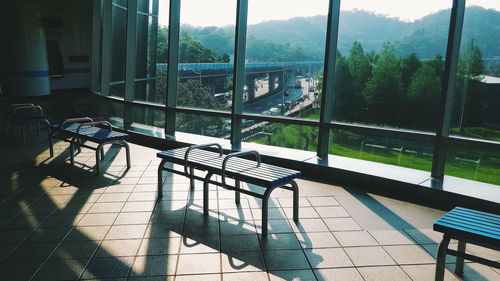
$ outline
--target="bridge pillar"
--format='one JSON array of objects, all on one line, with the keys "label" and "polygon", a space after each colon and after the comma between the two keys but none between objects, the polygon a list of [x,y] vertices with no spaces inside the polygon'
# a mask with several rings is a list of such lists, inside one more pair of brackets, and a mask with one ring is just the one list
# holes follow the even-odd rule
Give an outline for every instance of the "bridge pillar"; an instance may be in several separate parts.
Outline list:
[{"label": "bridge pillar", "polygon": [[256,76],[252,75],[246,75],[245,84],[247,88],[247,97],[248,97],[247,101],[251,101],[255,99],[255,94],[256,88],[255,84]]},{"label": "bridge pillar", "polygon": [[276,89],[275,88],[275,81],[277,77],[276,73],[272,72],[274,73],[269,73],[268,88],[268,93],[270,94],[274,93]]}]

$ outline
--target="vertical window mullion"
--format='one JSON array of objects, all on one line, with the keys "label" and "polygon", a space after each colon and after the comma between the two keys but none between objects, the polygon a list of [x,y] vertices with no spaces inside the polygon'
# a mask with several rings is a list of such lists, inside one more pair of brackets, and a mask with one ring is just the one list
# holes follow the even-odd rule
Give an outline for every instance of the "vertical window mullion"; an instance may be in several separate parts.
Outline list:
[{"label": "vertical window mullion", "polygon": [[340,10],[340,0],[334,0],[330,2],[328,15],[326,39],[325,56],[323,78],[323,84],[321,102],[320,118],[318,138],[317,156],[323,158],[328,157],[329,134],[330,128],[329,124],[331,120],[334,95],[333,91],[334,87],[334,83],[336,59],[338,37]]},{"label": "vertical window mullion", "polygon": [[101,87],[101,93],[105,96],[109,96],[110,90],[111,53],[112,33],[112,1],[103,1],[103,31],[102,54],[102,67],[101,74],[102,72]]},{"label": "vertical window mullion", "polygon": [[464,19],[465,4],[465,0],[454,0],[451,12],[445,63],[442,92],[440,99],[438,119],[434,149],[431,176],[433,179],[442,180],[444,176],[446,157],[446,147],[445,140],[449,135],[449,129],[455,92],[456,78],[459,56],[462,31]]},{"label": "vertical window mullion", "polygon": [[235,150],[241,149],[241,116],[243,108],[243,97],[245,78],[245,66],[246,44],[247,29],[248,7],[248,0],[238,0],[237,5],[236,25],[235,42],[234,57],[233,80],[233,87],[231,125],[231,144]]},{"label": "vertical window mullion", "polygon": [[99,84],[99,75],[102,74],[98,70],[101,66],[101,54],[100,50],[101,46],[101,32],[102,2],[101,0],[93,0],[93,11],[92,34],[92,49],[91,72],[91,91],[97,92],[99,87],[98,82]]},{"label": "vertical window mullion", "polygon": [[175,135],[176,119],[176,114],[175,110],[177,103],[178,68],[179,58],[179,45],[180,13],[180,0],[170,0],[169,19],[168,49],[167,84],[165,122],[165,135],[169,135],[171,136]]},{"label": "vertical window mullion", "polygon": [[128,0],[127,14],[126,61],[125,90],[124,101],[125,99],[124,110],[124,128],[128,130],[133,120],[133,106],[130,102],[134,100],[134,94],[135,84],[134,80],[136,75],[137,31],[137,16],[138,0]]}]

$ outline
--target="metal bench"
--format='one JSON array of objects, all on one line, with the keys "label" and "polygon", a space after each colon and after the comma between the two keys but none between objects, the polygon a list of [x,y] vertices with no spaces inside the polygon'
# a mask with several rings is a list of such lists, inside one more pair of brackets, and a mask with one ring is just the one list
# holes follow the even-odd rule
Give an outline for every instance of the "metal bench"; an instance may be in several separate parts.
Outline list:
[{"label": "metal bench", "polygon": [[[67,119],[60,124],[55,124],[50,126],[49,140],[50,156],[54,155],[52,138],[57,138],[70,143],[70,159],[71,165],[74,165],[74,149],[77,148],[78,152],[80,152],[82,146],[96,151],[96,163],[95,170],[98,175],[100,172],[100,162],[104,157],[104,153],[103,146],[106,144],[116,144],[125,147],[126,151],[126,155],[127,167],[130,168],[130,150],[126,141],[129,137],[128,134],[112,131],[112,127],[110,123],[106,121],[100,121],[96,122],[92,119],[88,117],[81,118]],[[97,143],[97,147],[90,146],[85,144],[86,141]],[[107,127],[106,128],[98,127],[99,126]]]},{"label": "metal bench", "polygon": [[4,118],[4,132],[7,136],[7,120],[10,120],[11,124],[11,133],[14,137],[15,126],[19,125],[21,135],[22,143],[25,143],[25,125],[35,121],[38,134],[40,132],[40,128],[39,123],[49,126],[50,124],[47,119],[47,115],[43,111],[43,110],[40,106],[32,104],[11,104],[8,108]]},{"label": "metal bench", "polygon": [[[163,176],[162,172],[166,171],[186,176],[190,179],[190,183],[191,189],[194,189],[194,180],[198,180],[203,181],[203,213],[208,216],[209,202],[209,184],[214,184],[222,187],[226,189],[235,191],[235,200],[236,204],[240,204],[240,193],[246,194],[252,196],[262,199],[262,237],[267,237],[268,229],[268,203],[271,192],[278,187],[293,191],[293,221],[298,222],[299,213],[298,206],[298,186],[294,179],[301,177],[301,172],[272,165],[261,163],[260,158],[260,154],[256,151],[235,152],[224,156],[222,148],[219,144],[213,143],[211,144],[197,145],[186,148],[179,148],[157,153],[157,156],[162,159],[158,169],[158,200],[163,196]],[[242,189],[239,182],[244,182],[265,188],[263,194],[250,190]],[[168,163],[172,163],[185,166],[183,170],[178,170],[164,166]],[[240,157],[249,154],[255,155],[256,161],[240,158]],[[194,170],[207,171],[205,177],[195,175]],[[207,151],[201,149],[213,146],[217,147],[218,152]],[[212,175],[221,175],[221,182],[212,180]],[[234,185],[231,185],[226,182],[227,177],[234,180]]]},{"label": "metal bench", "polygon": [[[436,270],[435,281],[442,281],[444,277],[445,260],[447,253],[457,257],[456,262],[455,272],[458,276],[463,274],[464,260],[465,259],[480,263],[491,267],[500,268],[500,263],[495,261],[490,260],[465,253],[466,243],[470,243],[500,251],[500,215],[492,214],[460,207],[456,207],[436,221],[433,226],[433,230],[444,233],[443,238],[439,246],[436,264]],[[447,249],[451,238],[458,240],[458,251]]]}]

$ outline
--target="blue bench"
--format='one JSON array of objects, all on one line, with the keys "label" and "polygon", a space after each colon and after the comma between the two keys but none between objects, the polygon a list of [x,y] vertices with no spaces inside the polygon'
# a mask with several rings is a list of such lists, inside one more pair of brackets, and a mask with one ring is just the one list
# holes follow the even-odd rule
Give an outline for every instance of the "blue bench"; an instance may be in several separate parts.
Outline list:
[{"label": "blue bench", "polygon": [[[301,172],[272,165],[261,163],[259,153],[255,151],[249,151],[237,152],[226,155],[223,154],[222,148],[219,144],[213,143],[169,150],[157,153],[157,156],[162,159],[158,169],[158,199],[161,199],[163,192],[163,171],[166,171],[186,176],[190,179],[190,183],[191,189],[194,189],[194,180],[198,180],[203,181],[203,213],[208,216],[209,200],[208,184],[214,184],[222,187],[226,189],[235,191],[235,200],[236,204],[240,204],[240,193],[248,195],[262,199],[262,237],[267,237],[268,229],[268,202],[271,192],[278,187],[293,191],[293,218],[295,222],[298,222],[299,215],[298,206],[299,195],[298,186],[294,179],[301,177]],[[240,182],[244,182],[262,187],[265,191],[261,193],[254,191],[240,188]],[[179,170],[164,166],[168,163],[182,165],[185,169]],[[206,177],[195,175],[194,170],[207,171]],[[239,157],[251,154],[255,156],[256,161],[241,158]],[[202,149],[213,146],[217,147],[218,152],[207,151]],[[212,175],[220,175],[221,181],[212,180]],[[234,180],[234,185],[229,184],[225,181],[228,177]]]},{"label": "blue bench", "polygon": [[[500,263],[465,253],[466,243],[470,243],[496,250],[500,250],[500,215],[483,212],[460,207],[456,207],[436,221],[433,226],[433,230],[444,233],[443,238],[439,246],[436,264],[436,270],[435,281],[442,281],[444,277],[445,260],[447,253],[457,257],[456,262],[455,272],[458,276],[463,274],[464,259],[469,260],[500,269]],[[454,239],[458,240],[458,247],[457,251],[448,249],[450,239]]]},{"label": "blue bench", "polygon": [[10,120],[11,124],[11,128],[12,136],[14,136],[15,126],[19,124],[21,135],[22,143],[25,143],[25,125],[35,121],[38,134],[40,130],[39,123],[50,126],[49,122],[46,115],[41,107],[33,104],[11,104],[8,108],[4,120],[4,132],[7,136],[7,120]]},{"label": "blue bench", "polygon": [[[100,172],[100,162],[104,157],[104,153],[103,146],[106,144],[116,144],[126,148],[126,155],[127,167],[130,168],[130,150],[126,141],[129,137],[128,134],[113,131],[110,123],[106,121],[102,121],[96,122],[92,119],[88,117],[81,118],[67,119],[60,124],[55,124],[50,126],[51,129],[49,135],[50,156],[54,156],[52,138],[57,138],[70,143],[70,161],[72,166],[74,164],[75,146],[79,153],[82,146],[96,151],[96,163],[95,170],[98,175]],[[85,144],[85,141],[96,143],[97,147],[90,146]]]}]

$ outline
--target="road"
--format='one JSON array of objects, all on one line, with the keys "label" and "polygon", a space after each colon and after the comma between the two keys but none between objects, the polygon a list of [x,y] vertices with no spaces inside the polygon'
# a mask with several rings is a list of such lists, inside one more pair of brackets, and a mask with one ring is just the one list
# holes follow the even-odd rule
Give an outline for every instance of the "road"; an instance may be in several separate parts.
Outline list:
[{"label": "road", "polygon": [[302,88],[288,88],[289,96],[283,96],[283,92],[276,93],[270,96],[260,100],[255,101],[251,103],[244,104],[244,112],[251,113],[262,113],[274,107],[278,107],[278,105],[288,101],[294,101],[299,99],[303,94],[307,94],[308,89],[307,88],[307,82],[305,82],[305,79],[301,79],[302,83]]}]

